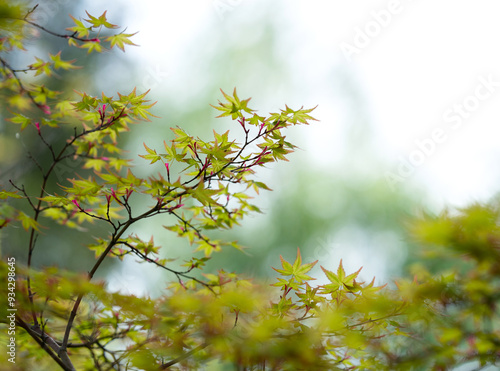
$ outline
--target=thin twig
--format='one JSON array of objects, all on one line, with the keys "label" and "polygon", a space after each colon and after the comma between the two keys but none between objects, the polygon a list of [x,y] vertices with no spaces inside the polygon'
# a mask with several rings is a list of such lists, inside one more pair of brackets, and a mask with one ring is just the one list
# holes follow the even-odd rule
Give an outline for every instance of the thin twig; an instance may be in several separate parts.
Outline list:
[{"label": "thin twig", "polygon": [[203,343],[190,351],[166,363],[164,363],[158,368],[161,370],[167,369],[171,366],[176,364],[188,358],[195,353],[207,347],[209,343]]}]

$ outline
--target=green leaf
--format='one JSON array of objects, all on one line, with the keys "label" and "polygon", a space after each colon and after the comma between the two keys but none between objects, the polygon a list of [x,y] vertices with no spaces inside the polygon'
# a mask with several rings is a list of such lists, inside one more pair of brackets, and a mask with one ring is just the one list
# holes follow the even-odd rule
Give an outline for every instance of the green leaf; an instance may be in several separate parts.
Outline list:
[{"label": "green leaf", "polygon": [[1,191],[0,192],[0,199],[6,199],[10,197],[11,198],[15,198],[19,199],[24,197],[20,195],[15,192]]},{"label": "green leaf", "polygon": [[166,142],[164,140],[164,145],[165,149],[167,152],[167,154],[163,155],[165,159],[169,162],[179,162],[183,161],[183,160],[186,155],[186,153],[182,153],[178,154],[176,150],[176,146],[173,142],[172,146],[168,146]]},{"label": "green leaf", "polygon": [[148,153],[147,155],[139,155],[139,157],[141,157],[147,160],[149,160],[152,162],[149,164],[152,164],[156,162],[161,159],[161,156],[157,154],[156,150],[149,148],[144,142],[143,145]]},{"label": "green leaf", "polygon": [[355,284],[355,279],[358,275],[362,268],[355,272],[347,276],[345,275],[345,271],[341,260],[336,274],[322,267],[321,268],[331,283],[324,286],[324,293],[333,293],[339,289],[356,290],[360,289],[359,285]]},{"label": "green leaf", "polygon": [[106,41],[110,42],[110,45],[112,49],[115,45],[123,51],[125,51],[125,45],[127,45],[138,46],[128,39],[136,34],[137,33],[129,34],[121,33],[119,34],[110,36],[105,39]]},{"label": "green leaf", "polygon": [[97,18],[93,16],[86,11],[86,13],[89,17],[91,19],[85,20],[85,21],[93,25],[91,26],[97,28],[98,28],[103,26],[109,29],[113,29],[119,27],[116,25],[112,24],[108,22],[107,21],[106,15],[107,11],[105,11],[102,15]]},{"label": "green leaf", "polygon": [[39,229],[39,224],[32,218],[28,216],[28,215],[21,211],[19,211],[17,218],[22,224],[23,228],[27,231],[28,231],[32,228],[38,231]]},{"label": "green leaf", "polygon": [[35,56],[36,62],[30,65],[29,67],[34,70],[36,71],[35,76],[37,76],[41,74],[45,74],[49,77],[52,73],[50,69],[50,65],[52,65],[48,62],[46,62],[39,58]]},{"label": "green leaf", "polygon": [[82,21],[78,20],[71,15],[70,16],[76,25],[73,27],[67,28],[68,31],[71,31],[75,33],[79,38],[83,38],[88,36],[90,31],[90,28],[85,26]]},{"label": "green leaf", "polygon": [[49,195],[38,199],[41,201],[43,201],[48,203],[54,206],[62,205],[66,205],[71,204],[71,201],[66,197]]},{"label": "green leaf", "polygon": [[61,55],[61,51],[60,51],[55,55],[49,54],[50,57],[54,64],[54,68],[57,69],[61,69],[66,70],[75,69],[82,68],[78,66],[74,66],[73,63],[77,61],[75,59],[68,61],[62,61],[60,55]]},{"label": "green leaf", "polygon": [[241,111],[248,113],[252,113],[254,111],[248,107],[248,103],[251,98],[244,100],[240,100],[236,92],[236,87],[233,92],[233,96],[228,95],[221,89],[222,94],[228,103],[219,102],[219,107],[211,105],[216,109],[223,112],[219,117],[231,116],[233,120],[243,117]]},{"label": "green leaf", "polygon": [[99,39],[95,39],[97,40],[89,40],[80,45],[80,48],[87,49],[88,49],[88,53],[94,52],[94,51],[99,53],[103,51],[103,48],[101,44]]},{"label": "green leaf", "polygon": [[205,206],[210,205],[218,205],[218,203],[212,198],[214,195],[219,193],[219,191],[205,188],[203,182],[200,182],[196,188],[189,190],[189,193],[193,195],[193,197],[197,199],[199,202]]},{"label": "green leaf", "polygon": [[303,281],[312,280],[313,278],[305,274],[310,271],[318,261],[317,260],[311,263],[302,264],[302,260],[299,247],[297,250],[297,255],[296,259],[293,264],[293,265],[288,262],[280,255],[280,259],[282,264],[283,269],[279,269],[273,268],[275,270],[279,273],[285,276],[291,276],[296,279],[299,284],[303,282]]},{"label": "green leaf", "polygon": [[46,86],[42,85],[38,85],[40,86],[35,86],[31,91],[31,95],[32,95],[35,102],[45,105],[46,104],[48,99],[53,99],[57,97],[58,93],[58,92],[48,89]]},{"label": "green leaf", "polygon": [[104,251],[105,251],[109,244],[110,243],[106,240],[101,238],[98,238],[96,243],[87,246],[92,251],[94,251],[95,255],[96,258],[100,257]]},{"label": "green leaf", "polygon": [[97,158],[95,159],[86,159],[85,162],[84,168],[87,169],[93,169],[98,172],[102,170],[102,168],[106,165],[106,161]]},{"label": "green leaf", "polygon": [[9,119],[8,120],[16,124],[20,124],[21,126],[21,130],[24,130],[27,126],[31,124],[31,119],[21,114],[17,113],[16,113],[14,117]]},{"label": "green leaf", "polygon": [[210,257],[213,252],[217,252],[221,250],[221,249],[220,245],[218,241],[213,241],[199,240],[195,243],[199,246],[194,250],[196,251],[200,251],[204,252],[205,257]]},{"label": "green leaf", "polygon": [[259,193],[259,189],[263,189],[265,190],[272,191],[272,189],[268,187],[265,183],[257,181],[251,181],[253,188],[258,195]]},{"label": "green leaf", "polygon": [[73,103],[74,107],[79,111],[89,111],[95,109],[99,104],[99,102],[97,98],[90,96],[85,93],[77,93],[82,97],[79,102]]}]

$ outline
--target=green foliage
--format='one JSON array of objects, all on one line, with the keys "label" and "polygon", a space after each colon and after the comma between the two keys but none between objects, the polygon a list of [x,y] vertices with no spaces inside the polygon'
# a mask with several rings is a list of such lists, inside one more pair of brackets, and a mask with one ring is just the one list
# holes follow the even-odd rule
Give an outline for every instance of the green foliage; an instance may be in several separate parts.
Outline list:
[{"label": "green foliage", "polygon": [[[215,108],[221,112],[219,117],[232,119],[243,140],[237,141],[233,130],[214,134],[212,139],[201,139],[176,126],[161,148],[153,148],[144,143],[143,164],[154,166],[158,173],[145,179],[135,175],[128,159],[122,159],[118,139],[133,124],[143,124],[153,118],[146,91],[96,97],[80,91],[70,99],[47,87],[56,72],[74,70],[76,60],[64,60],[61,52],[39,59],[22,69],[12,67],[8,53],[25,49],[25,27],[34,27],[91,53],[104,51],[107,45],[124,50],[133,34],[99,34],[119,27],[109,22],[105,13],[82,20],[71,17],[73,25],[61,34],[38,25],[29,18],[36,10],[0,1],[0,21],[4,31],[0,43],[0,90],[13,125],[20,125],[21,135],[34,134],[51,155],[50,165],[38,164],[36,153],[28,154],[39,172],[38,184],[28,187],[14,180],[0,188],[0,228],[24,228],[28,261],[15,263],[10,256],[0,262],[0,273],[10,285],[2,285],[1,310],[15,307],[16,364],[2,351],[0,359],[5,369],[123,370],[200,369],[212,363],[240,370],[343,370],[445,369],[475,360],[480,366],[495,364],[500,356],[498,305],[500,285],[500,208],[497,203],[476,205],[456,213],[433,217],[427,216],[411,224],[415,239],[422,245],[426,258],[449,264],[430,273],[425,264],[413,266],[414,279],[401,278],[393,289],[361,281],[360,271],[346,272],[341,261],[336,269],[322,267],[324,284],[315,284],[312,272],[317,262],[304,262],[299,249],[293,264],[282,257],[277,279],[271,286],[254,282],[222,269],[212,273],[202,270],[214,254],[228,247],[242,249],[237,243],[213,238],[212,230],[228,230],[258,208],[249,201],[262,189],[269,190],[266,184],[256,180],[255,173],[268,163],[284,160],[296,148],[283,134],[290,126],[312,122],[311,109],[285,109],[262,117],[249,107],[250,100],[222,92],[223,100]],[[107,231],[87,246],[95,255],[95,262],[86,275],[51,267],[34,269],[35,253],[43,253],[43,242],[53,222],[80,232],[95,231],[97,223]],[[105,260],[129,256],[171,273],[175,280],[164,284],[169,288],[158,300],[113,292],[95,277]],[[193,244],[193,256],[178,270],[152,238],[144,240],[130,231],[133,224],[161,216],[167,230]],[[49,181],[66,158],[82,160],[66,183],[54,185]],[[9,343],[7,313],[1,313],[0,339]],[[32,80],[21,79],[21,73],[39,77]],[[52,133],[65,134],[66,138],[54,140]],[[133,199],[141,200],[141,207],[132,206]]]}]

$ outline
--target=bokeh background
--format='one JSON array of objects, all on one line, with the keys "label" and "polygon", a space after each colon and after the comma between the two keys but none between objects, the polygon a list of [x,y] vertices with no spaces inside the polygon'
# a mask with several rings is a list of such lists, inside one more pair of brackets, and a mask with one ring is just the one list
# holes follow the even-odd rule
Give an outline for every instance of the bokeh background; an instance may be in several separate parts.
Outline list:
[{"label": "bokeh background", "polygon": [[[265,0],[87,1],[47,0],[40,3],[36,13],[40,24],[57,31],[72,25],[68,16],[85,17],[85,10],[96,17],[106,10],[110,21],[138,34],[133,39],[139,46],[88,57],[76,50],[63,52],[64,59],[75,57],[86,67],[60,80],[58,88],[71,94],[73,89],[93,94],[150,90],[149,98],[157,103],[153,111],[159,118],[148,124],[134,127],[122,143],[136,166],[135,173],[143,176],[160,170],[136,156],[144,152],[142,142],[153,148],[161,148],[163,141],[171,139],[169,127],[179,125],[193,135],[210,138],[212,130],[225,131],[230,123],[214,117],[218,114],[209,104],[216,104],[221,95],[219,88],[230,93],[236,86],[240,98],[252,97],[250,106],[263,114],[285,107],[317,107],[313,114],[319,121],[305,127],[292,128],[287,137],[300,148],[286,163],[269,166],[257,176],[276,191],[261,194],[255,202],[265,213],[249,216],[242,226],[220,236],[229,240],[237,239],[248,248],[248,255],[229,250],[216,255],[207,269],[221,268],[264,279],[274,276],[271,267],[279,265],[279,255],[292,260],[299,246],[305,261],[320,260],[321,265],[334,269],[342,258],[347,271],[354,271],[363,266],[362,276],[383,283],[396,276],[413,257],[415,247],[406,232],[407,221],[424,212],[436,213],[448,207],[460,207],[475,202],[484,202],[495,196],[500,188],[499,104],[500,90],[499,4],[492,0],[474,2],[390,0],[365,2]],[[55,234],[40,236],[37,260],[41,266],[53,264],[84,270],[91,265],[92,254],[82,246],[101,230],[85,233],[60,230]],[[110,289],[158,296],[170,277],[130,258],[119,264],[109,264],[103,274],[110,278]],[[35,138],[16,138],[15,130],[2,120],[0,128],[0,158],[2,186],[12,177],[30,183],[30,161],[16,155],[35,143]],[[147,239],[153,235],[168,257],[182,259],[190,254],[191,248],[167,233],[160,220],[137,225],[133,232]],[[56,54],[66,42],[42,35],[33,39],[29,54],[18,59],[31,63],[33,55]],[[1,234],[2,253],[23,256],[23,231],[12,231]],[[57,173],[60,184],[71,172]]]}]

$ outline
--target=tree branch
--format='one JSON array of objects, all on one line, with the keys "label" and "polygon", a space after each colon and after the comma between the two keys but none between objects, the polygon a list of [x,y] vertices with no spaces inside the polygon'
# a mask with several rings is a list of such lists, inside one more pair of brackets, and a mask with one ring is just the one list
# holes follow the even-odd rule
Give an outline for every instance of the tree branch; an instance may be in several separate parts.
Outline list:
[{"label": "tree branch", "polygon": [[32,328],[18,316],[16,314],[16,323],[26,331],[40,346],[63,370],[68,371],[76,371],[71,361],[65,352],[62,356],[58,356],[59,350],[60,348],[56,341],[46,334],[39,329]]}]

